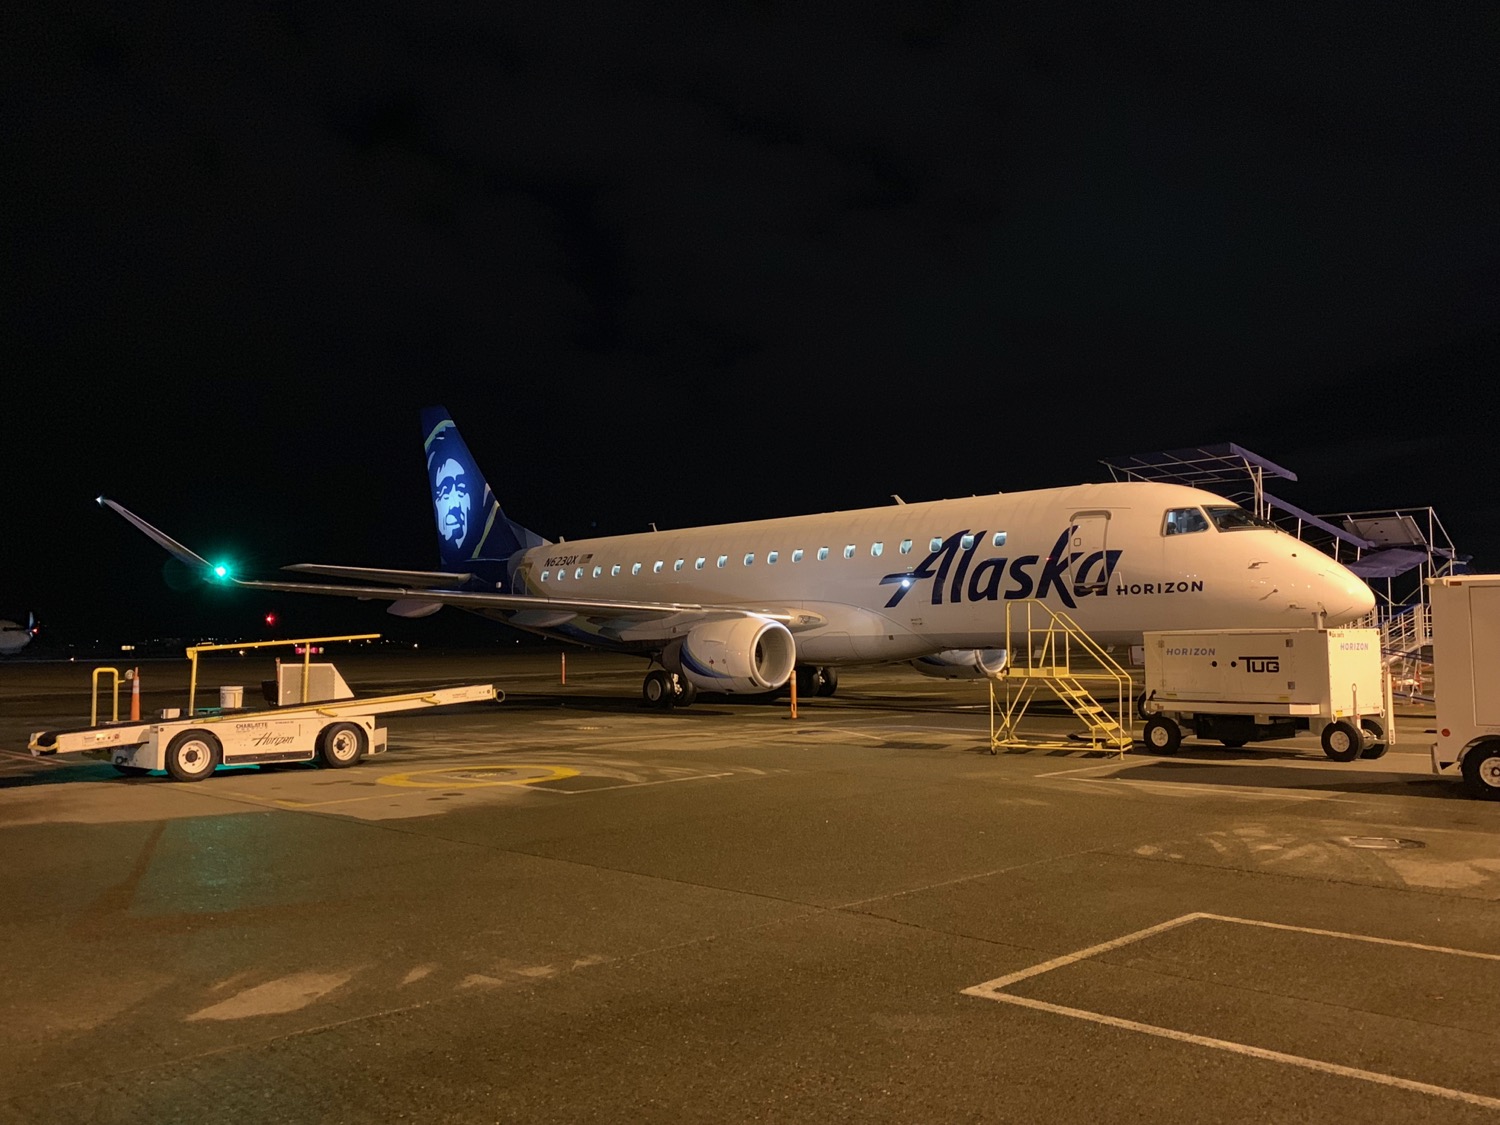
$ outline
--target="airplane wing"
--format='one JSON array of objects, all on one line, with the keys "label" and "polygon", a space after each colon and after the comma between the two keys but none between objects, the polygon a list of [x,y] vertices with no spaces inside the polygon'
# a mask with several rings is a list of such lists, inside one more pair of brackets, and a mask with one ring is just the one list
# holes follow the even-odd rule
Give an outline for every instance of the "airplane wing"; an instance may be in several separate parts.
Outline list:
[{"label": "airplane wing", "polygon": [[332,577],[374,580],[376,585],[240,579],[223,573],[206,560],[112,500],[100,496],[97,502],[117,513],[169,553],[209,579],[247,588],[391,602],[390,612],[402,617],[422,617],[449,605],[485,615],[523,629],[551,630],[576,623],[603,637],[627,643],[647,643],[670,640],[705,622],[753,616],[778,621],[794,632],[822,625],[827,619],[814,611],[771,606],[709,606],[689,604],[550,598],[453,588],[470,577],[464,574],[348,567],[300,563],[286,569]]}]

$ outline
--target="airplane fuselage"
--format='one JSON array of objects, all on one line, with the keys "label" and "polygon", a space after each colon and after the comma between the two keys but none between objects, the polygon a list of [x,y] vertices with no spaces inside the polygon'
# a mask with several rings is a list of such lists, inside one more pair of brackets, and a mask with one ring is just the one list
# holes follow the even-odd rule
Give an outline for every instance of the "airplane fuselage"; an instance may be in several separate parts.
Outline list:
[{"label": "airplane fuselage", "polygon": [[[805,610],[817,624],[796,631],[798,661],[831,664],[908,659],[934,650],[1003,646],[1006,604],[1035,597],[1064,612],[1103,644],[1133,643],[1147,629],[1299,627],[1350,622],[1370,612],[1374,598],[1361,580],[1324,554],[1274,527],[1245,525],[1243,510],[1212,493],[1168,483],[1114,482],[584,540],[532,548],[513,559],[513,589],[542,598],[763,607],[770,611]],[[537,617],[538,632],[557,632],[597,646],[634,648],[628,631],[576,619],[554,631]],[[1240,514],[1220,527],[1226,507]]]}]

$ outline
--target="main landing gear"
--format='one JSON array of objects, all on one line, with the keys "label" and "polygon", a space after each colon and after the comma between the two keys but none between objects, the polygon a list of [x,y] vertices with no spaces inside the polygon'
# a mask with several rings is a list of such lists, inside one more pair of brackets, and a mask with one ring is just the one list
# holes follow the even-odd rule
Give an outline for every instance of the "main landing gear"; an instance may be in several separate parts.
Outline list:
[{"label": "main landing gear", "polygon": [[667,710],[676,707],[688,707],[697,697],[697,688],[686,677],[657,668],[648,672],[642,683],[642,698],[646,706],[656,709]]},{"label": "main landing gear", "polygon": [[798,697],[831,696],[835,693],[838,683],[838,671],[836,667],[822,666],[799,665],[794,672]]}]

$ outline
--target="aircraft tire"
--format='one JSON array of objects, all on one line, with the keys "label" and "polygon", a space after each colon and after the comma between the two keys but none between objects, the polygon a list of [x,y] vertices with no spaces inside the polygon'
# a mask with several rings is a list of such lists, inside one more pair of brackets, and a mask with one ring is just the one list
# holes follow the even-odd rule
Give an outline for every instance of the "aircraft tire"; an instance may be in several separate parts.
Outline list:
[{"label": "aircraft tire", "polygon": [[1470,748],[1462,760],[1462,773],[1469,795],[1477,799],[1493,800],[1500,799],[1500,739],[1489,739]]},{"label": "aircraft tire", "polygon": [[1321,742],[1325,755],[1333,761],[1350,762],[1359,757],[1364,747],[1364,739],[1360,732],[1351,724],[1341,719],[1327,725],[1322,731]]},{"label": "aircraft tire", "polygon": [[820,681],[816,689],[816,696],[829,697],[835,694],[838,684],[838,673],[837,668],[829,666],[819,668]]},{"label": "aircraft tire", "polygon": [[359,725],[346,722],[337,722],[325,727],[319,734],[317,740],[317,754],[319,763],[325,768],[336,769],[352,767],[363,757],[368,745],[367,733]]},{"label": "aircraft tire", "polygon": [[793,674],[796,678],[796,688],[798,696],[802,698],[808,698],[821,693],[822,677],[821,669],[815,666],[802,665],[796,667]]},{"label": "aircraft tire", "polygon": [[647,706],[655,709],[666,710],[673,706],[675,693],[668,675],[664,670],[653,669],[645,675],[642,686],[642,697]]},{"label": "aircraft tire", "polygon": [[1148,748],[1160,754],[1171,755],[1177,753],[1181,744],[1181,729],[1176,722],[1163,716],[1153,716],[1146,722],[1142,738]]},{"label": "aircraft tire", "polygon": [[166,770],[174,780],[185,782],[202,780],[212,774],[218,763],[221,755],[221,746],[215,735],[200,729],[189,729],[179,733],[169,742],[165,756]]},{"label": "aircraft tire", "polygon": [[673,676],[674,696],[672,705],[678,708],[682,708],[690,706],[695,702],[698,692],[697,686],[683,675],[679,674]]}]

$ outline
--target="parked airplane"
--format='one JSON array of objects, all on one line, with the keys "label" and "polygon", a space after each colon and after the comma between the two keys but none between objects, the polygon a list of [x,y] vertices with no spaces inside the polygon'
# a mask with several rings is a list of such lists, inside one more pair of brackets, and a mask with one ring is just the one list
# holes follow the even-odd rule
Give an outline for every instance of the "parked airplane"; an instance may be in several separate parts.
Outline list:
[{"label": "parked airplane", "polygon": [[0,620],[0,655],[8,656],[17,654],[31,641],[39,630],[33,615],[28,615],[28,626],[23,629],[14,621]]},{"label": "parked airplane", "polygon": [[[1223,497],[1181,485],[1113,482],[553,543],[507,518],[445,408],[424,410],[425,447],[443,570],[430,572],[299,564],[286,569],[339,582],[228,580],[253,588],[391,601],[391,614],[421,618],[449,604],[530,632],[650,658],[642,696],[654,706],[686,705],[698,690],[757,694],[780,688],[796,672],[799,692],[832,694],[839,666],[906,661],[924,673],[948,678],[984,676],[1004,666],[1004,602],[1034,598],[1066,613],[1103,645],[1138,642],[1144,630],[1341,625],[1371,613],[1375,599],[1364,582],[1337,562]],[[112,501],[99,499],[181,560],[212,578],[211,564]]]}]

